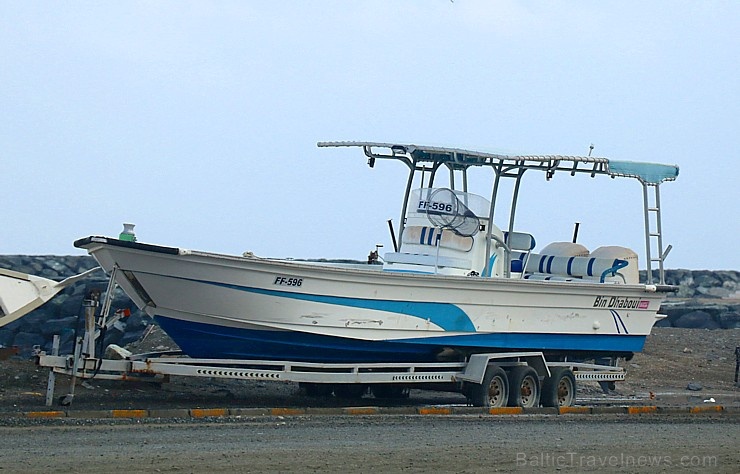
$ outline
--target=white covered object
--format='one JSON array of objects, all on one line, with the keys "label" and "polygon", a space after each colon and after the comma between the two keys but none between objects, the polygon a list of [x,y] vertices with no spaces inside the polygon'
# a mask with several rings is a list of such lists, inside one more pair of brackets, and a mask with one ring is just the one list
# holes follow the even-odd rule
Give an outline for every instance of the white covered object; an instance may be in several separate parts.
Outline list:
[{"label": "white covered object", "polygon": [[619,246],[602,246],[591,252],[590,256],[596,258],[617,259],[626,260],[629,265],[618,272],[623,275],[627,284],[639,284],[639,276],[638,255],[632,250],[628,248]]},{"label": "white covered object", "polygon": [[565,256],[569,257],[573,256],[584,257],[589,256],[589,250],[581,244],[569,242],[553,242],[544,247],[544,248],[538,252],[543,255],[560,256]]}]

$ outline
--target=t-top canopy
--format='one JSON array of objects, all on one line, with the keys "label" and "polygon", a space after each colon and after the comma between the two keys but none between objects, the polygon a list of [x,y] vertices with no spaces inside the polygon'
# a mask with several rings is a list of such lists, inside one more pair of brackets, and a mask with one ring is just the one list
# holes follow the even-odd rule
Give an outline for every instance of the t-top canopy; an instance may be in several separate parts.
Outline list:
[{"label": "t-top canopy", "polygon": [[318,142],[318,147],[362,147],[364,152],[368,157],[380,159],[396,159],[404,161],[410,166],[418,162],[442,163],[454,168],[466,168],[470,166],[489,166],[511,168],[540,169],[547,172],[549,177],[556,171],[567,171],[573,174],[577,172],[588,173],[592,175],[605,174],[614,177],[631,177],[636,178],[645,184],[659,184],[664,181],[676,180],[679,170],[678,166],[661,164],[610,160],[602,157],[554,155],[509,155],[474,151],[462,149],[377,142],[342,141],[338,142]]},{"label": "t-top canopy", "polygon": [[678,166],[653,163],[644,163],[638,162],[610,160],[608,164],[609,174],[613,176],[624,176],[638,178],[642,183],[653,184],[659,184],[665,181],[672,181],[677,178],[679,171]]}]

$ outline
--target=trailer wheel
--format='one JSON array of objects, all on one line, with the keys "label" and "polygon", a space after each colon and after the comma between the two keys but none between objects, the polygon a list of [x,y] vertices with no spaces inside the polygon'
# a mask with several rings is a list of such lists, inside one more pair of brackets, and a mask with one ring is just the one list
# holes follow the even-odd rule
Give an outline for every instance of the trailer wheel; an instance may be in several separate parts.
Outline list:
[{"label": "trailer wheel", "polygon": [[509,386],[507,377],[505,371],[500,367],[496,365],[489,365],[484,376],[482,384],[470,384],[469,389],[469,394],[471,402],[474,406],[483,407],[504,407],[508,401]]},{"label": "trailer wheel", "polygon": [[364,385],[358,384],[335,384],[334,387],[334,393],[337,398],[353,399],[357,399],[362,398],[368,388]]},{"label": "trailer wheel", "polygon": [[542,386],[542,394],[541,398],[542,406],[547,407],[558,407],[571,406],[575,403],[576,383],[574,373],[569,368],[563,367],[557,367],[551,370],[551,376],[546,378]]},{"label": "trailer wheel", "polygon": [[509,383],[509,387],[508,406],[530,408],[539,406],[541,392],[540,388],[539,377],[535,369],[528,366],[516,366],[508,373]]}]

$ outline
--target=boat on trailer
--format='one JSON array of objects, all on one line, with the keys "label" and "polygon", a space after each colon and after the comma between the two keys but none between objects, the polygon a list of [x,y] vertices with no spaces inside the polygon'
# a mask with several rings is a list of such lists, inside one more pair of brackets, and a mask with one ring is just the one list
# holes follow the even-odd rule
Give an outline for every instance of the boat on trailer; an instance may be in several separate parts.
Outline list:
[{"label": "boat on trailer", "polygon": [[[598,157],[505,155],[449,148],[370,142],[319,142],[318,147],[360,147],[372,168],[380,159],[405,164],[408,174],[393,251],[368,264],[302,261],[221,254],[138,242],[128,231],[118,237],[90,236],[76,241],[74,246],[87,250],[139,308],[149,314],[189,357],[207,359],[295,361],[313,363],[417,363],[470,360],[471,355],[538,350],[550,361],[626,358],[641,350],[654,324],[663,317],[658,312],[667,292],[675,290],[663,279],[663,262],[670,248],[662,249],[659,184],[677,179],[678,166],[618,161]],[[555,173],[593,177],[632,178],[642,183],[644,203],[647,281],[641,284],[636,253],[624,247],[606,246],[591,251],[574,242],[553,242],[538,250],[534,236],[515,229],[515,215],[522,176],[538,171],[550,179]],[[468,173],[482,168],[494,171],[489,199],[468,189]],[[508,219],[499,220],[496,214],[505,198],[501,181],[514,180]],[[653,283],[653,263],[659,263],[658,281]]]}]

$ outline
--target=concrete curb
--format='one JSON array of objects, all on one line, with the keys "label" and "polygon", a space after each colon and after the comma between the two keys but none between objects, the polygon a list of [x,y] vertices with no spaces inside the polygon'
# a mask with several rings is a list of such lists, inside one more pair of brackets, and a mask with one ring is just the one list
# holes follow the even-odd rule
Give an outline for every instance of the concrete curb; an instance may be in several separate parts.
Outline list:
[{"label": "concrete curb", "polygon": [[335,408],[321,407],[293,408],[278,407],[272,408],[202,408],[180,409],[150,409],[74,410],[60,411],[56,410],[9,413],[0,413],[0,418],[55,419],[63,418],[86,419],[96,419],[119,418],[125,419],[166,418],[195,419],[215,417],[268,417],[335,416],[415,415],[428,416],[467,415],[489,416],[556,415],[560,416],[587,415],[715,415],[740,415],[740,407],[727,407],[720,405],[700,406],[582,406],[551,408],[542,407],[534,408],[507,407],[495,408],[487,408],[460,406],[379,407],[339,407]]}]

